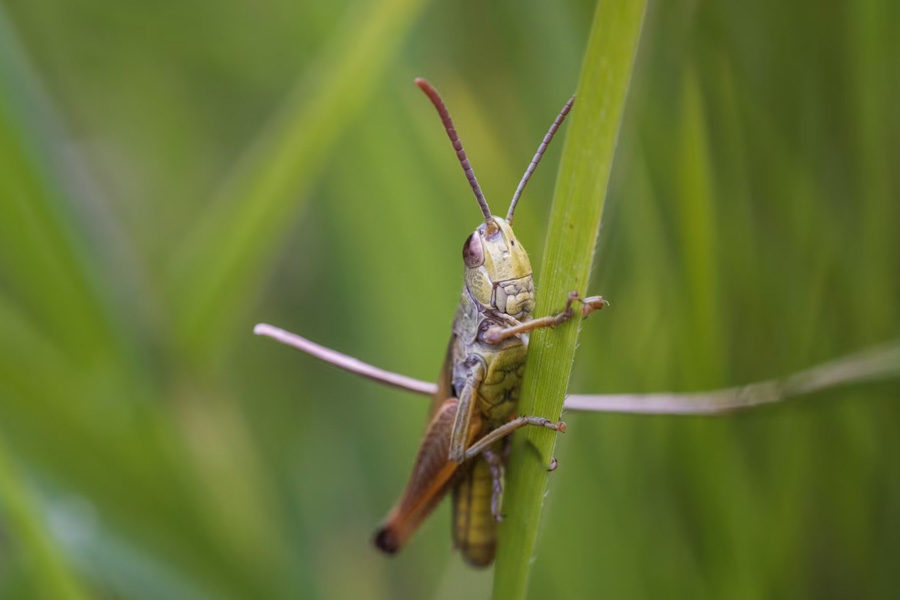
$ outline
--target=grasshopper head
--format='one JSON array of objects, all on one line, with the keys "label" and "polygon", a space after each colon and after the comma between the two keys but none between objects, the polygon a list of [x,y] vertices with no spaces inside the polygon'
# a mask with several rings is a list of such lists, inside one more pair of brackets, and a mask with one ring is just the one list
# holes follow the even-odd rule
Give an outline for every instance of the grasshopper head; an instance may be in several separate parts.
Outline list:
[{"label": "grasshopper head", "polygon": [[525,186],[552,138],[571,108],[574,101],[574,96],[567,102],[549,129],[515,191],[505,219],[492,215],[490,209],[468,159],[448,111],[436,89],[423,79],[416,79],[416,83],[432,102],[438,113],[481,210],[485,220],[467,239],[463,248],[463,256],[466,267],[465,281],[468,292],[483,308],[496,311],[520,320],[529,317],[534,307],[534,290],[531,266],[526,252],[516,239],[511,226],[516,206]]},{"label": "grasshopper head", "polygon": [[531,265],[525,250],[517,239],[510,225],[504,219],[494,216],[489,222],[483,223],[466,239],[463,248],[463,257],[466,268],[465,284],[472,297],[483,306],[511,316],[520,320],[530,315],[534,307],[534,290]]}]

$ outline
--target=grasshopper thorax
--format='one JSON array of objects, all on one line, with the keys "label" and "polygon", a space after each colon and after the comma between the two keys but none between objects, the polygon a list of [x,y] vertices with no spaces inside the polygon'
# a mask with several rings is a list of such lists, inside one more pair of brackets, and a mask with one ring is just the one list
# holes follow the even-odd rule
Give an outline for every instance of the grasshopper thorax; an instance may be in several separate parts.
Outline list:
[{"label": "grasshopper thorax", "polygon": [[465,240],[462,253],[466,269],[465,284],[470,296],[485,309],[492,310],[522,320],[529,317],[534,307],[534,290],[531,265],[526,252],[505,219],[493,215],[490,222],[483,223]]}]

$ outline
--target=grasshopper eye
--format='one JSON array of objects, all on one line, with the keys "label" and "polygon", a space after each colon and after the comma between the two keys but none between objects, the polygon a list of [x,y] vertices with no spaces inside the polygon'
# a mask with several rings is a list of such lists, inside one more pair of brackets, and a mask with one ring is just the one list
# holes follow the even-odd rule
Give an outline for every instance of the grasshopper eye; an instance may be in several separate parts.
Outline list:
[{"label": "grasshopper eye", "polygon": [[471,268],[478,267],[484,263],[484,253],[481,238],[477,231],[471,234],[465,241],[462,254],[466,267]]}]

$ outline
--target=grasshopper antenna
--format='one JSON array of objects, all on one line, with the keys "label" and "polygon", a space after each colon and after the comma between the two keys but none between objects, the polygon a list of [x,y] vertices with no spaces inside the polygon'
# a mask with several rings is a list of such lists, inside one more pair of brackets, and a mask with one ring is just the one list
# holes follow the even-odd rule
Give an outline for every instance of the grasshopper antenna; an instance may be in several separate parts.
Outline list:
[{"label": "grasshopper antenna", "polygon": [[429,98],[437,110],[459,160],[484,216],[485,223],[492,228],[492,215],[488,205],[455,128],[447,108],[436,89],[427,81],[421,78],[416,78],[415,83]]},{"label": "grasshopper antenna", "polygon": [[570,111],[575,99],[574,94],[564,106],[554,121],[543,139],[517,187],[513,197],[505,220],[511,225],[517,203],[526,185],[541,159],[545,151],[556,132]]}]

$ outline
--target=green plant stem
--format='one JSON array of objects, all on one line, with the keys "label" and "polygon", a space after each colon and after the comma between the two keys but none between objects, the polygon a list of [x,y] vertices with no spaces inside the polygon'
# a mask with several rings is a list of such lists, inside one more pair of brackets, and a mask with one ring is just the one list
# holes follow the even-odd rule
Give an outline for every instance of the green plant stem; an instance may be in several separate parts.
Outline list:
[{"label": "green plant stem", "polygon": [[[569,291],[586,292],[615,147],[646,5],[645,0],[607,0],[598,2],[581,72],[576,103],[563,151],[549,222],[545,251],[538,282],[540,286],[536,314],[548,314],[560,309]],[[529,428],[515,436],[504,501],[505,518],[500,530],[493,594],[495,600],[521,599],[525,596],[547,481],[547,467],[550,463],[555,445],[555,433],[543,428]],[[544,416],[556,420],[560,416],[571,369],[580,322],[577,317],[565,325],[552,330],[537,331],[532,336],[519,410],[520,414]]]}]

